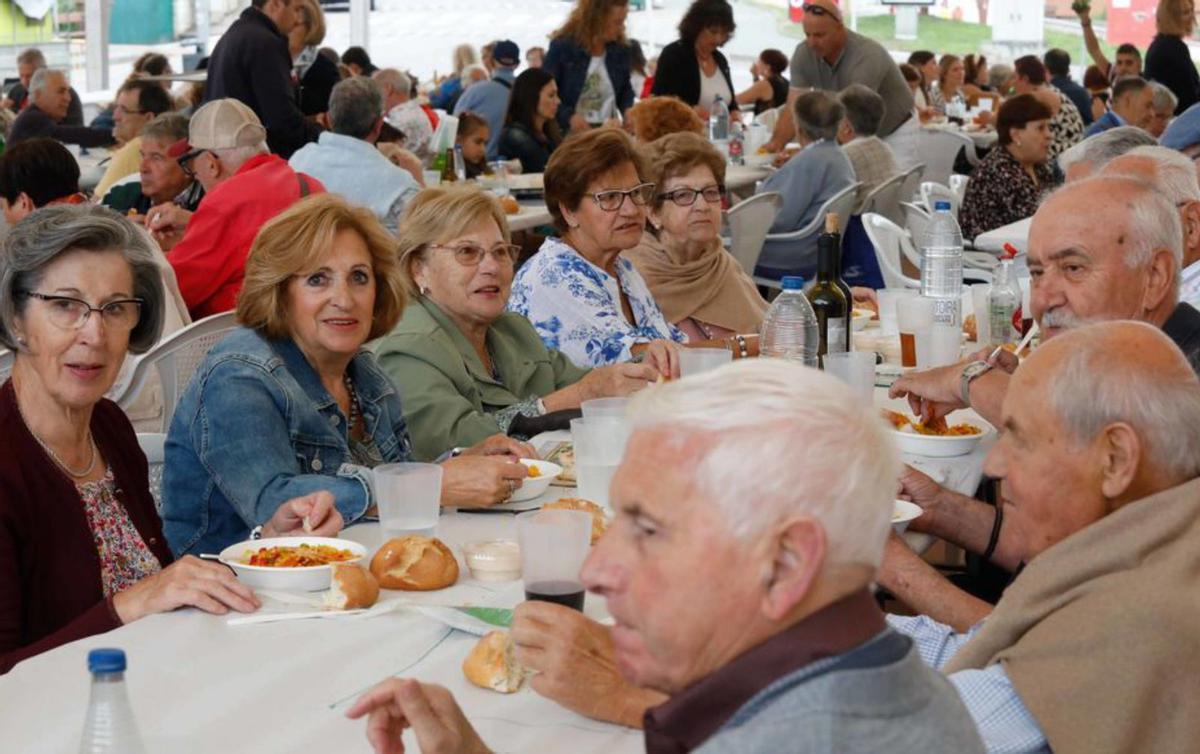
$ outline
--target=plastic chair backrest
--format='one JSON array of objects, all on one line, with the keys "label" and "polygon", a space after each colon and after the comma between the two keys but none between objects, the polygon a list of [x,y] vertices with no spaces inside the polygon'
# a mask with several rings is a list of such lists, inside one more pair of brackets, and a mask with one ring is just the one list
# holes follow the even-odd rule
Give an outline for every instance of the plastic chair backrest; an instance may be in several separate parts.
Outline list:
[{"label": "plastic chair backrest", "polygon": [[768,128],[773,130],[780,116],[780,112],[785,105],[767,110],[754,117],[755,121],[762,124]]},{"label": "plastic chair backrest", "polygon": [[128,407],[141,389],[151,368],[156,369],[161,380],[163,404],[162,421],[163,432],[168,427],[179,399],[210,349],[227,334],[238,326],[235,313],[231,311],[210,316],[195,322],[166,338],[139,359],[129,386],[116,402],[124,408]]},{"label": "plastic chair backrest", "polygon": [[921,183],[921,200],[926,210],[931,216],[934,211],[936,201],[948,201],[951,206],[951,213],[957,221],[959,215],[960,199],[958,195],[946,185],[927,181]]},{"label": "plastic chair backrest", "polygon": [[161,511],[162,506],[161,495],[161,490],[165,457],[166,433],[137,433],[138,444],[146,458],[148,465],[149,487],[157,510]]},{"label": "plastic chair backrest", "polygon": [[[919,200],[918,192],[925,166],[921,163],[911,168],[904,174],[904,178],[898,196],[898,202],[911,202]],[[899,225],[903,225],[903,213],[897,208],[897,217],[891,219]]]},{"label": "plastic chair backrest", "polygon": [[858,214],[876,213],[893,220],[898,214],[900,193],[906,174],[899,173],[879,184],[864,200]]},{"label": "plastic chair backrest", "polygon": [[917,136],[917,155],[919,160],[925,164],[922,180],[947,184],[953,171],[953,166],[959,150],[965,147],[970,155],[974,155],[974,142],[966,135],[947,130],[939,129],[921,128]]},{"label": "plastic chair backrest", "polygon": [[920,249],[931,219],[929,214],[924,208],[909,202],[902,202],[901,206],[905,214],[905,226],[911,240],[911,253],[906,253],[906,257],[919,270],[921,266],[921,254]]},{"label": "plastic chair backrest", "polygon": [[864,229],[874,248],[876,257],[887,288],[920,288],[920,281],[906,276],[902,273],[901,260],[905,245],[911,247],[912,243],[907,231],[897,225],[887,218],[877,213],[867,213],[862,216]]},{"label": "plastic chair backrest", "polygon": [[729,209],[726,215],[731,237],[730,252],[746,272],[752,276],[763,247],[764,240],[782,202],[782,196],[777,192],[765,192],[746,199]]},{"label": "plastic chair backrest", "polygon": [[950,176],[949,188],[957,198],[958,206],[961,207],[970,178],[969,176],[958,174],[954,174]]},{"label": "plastic chair backrest", "polygon": [[4,348],[0,352],[0,385],[7,381],[12,371],[15,359],[15,352]]}]

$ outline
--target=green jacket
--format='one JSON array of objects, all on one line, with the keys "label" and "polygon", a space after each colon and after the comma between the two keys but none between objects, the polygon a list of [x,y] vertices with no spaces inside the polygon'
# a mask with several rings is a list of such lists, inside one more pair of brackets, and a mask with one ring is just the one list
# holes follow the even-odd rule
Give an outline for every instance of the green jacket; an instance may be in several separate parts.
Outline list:
[{"label": "green jacket", "polygon": [[580,380],[589,370],[576,366],[559,351],[547,349],[529,321],[516,313],[504,312],[488,329],[487,344],[501,380],[493,379],[462,332],[438,306],[423,296],[409,304],[394,331],[370,344],[385,372],[398,387],[416,459],[430,460],[452,448],[472,445],[496,433],[505,433],[516,413],[534,413],[537,399]]}]

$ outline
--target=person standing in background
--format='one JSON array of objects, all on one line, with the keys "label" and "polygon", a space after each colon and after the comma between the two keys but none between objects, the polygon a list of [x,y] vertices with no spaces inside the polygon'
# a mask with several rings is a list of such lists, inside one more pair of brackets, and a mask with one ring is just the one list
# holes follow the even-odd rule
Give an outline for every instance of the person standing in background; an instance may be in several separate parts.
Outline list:
[{"label": "person standing in background", "polygon": [[650,93],[655,96],[668,95],[675,96],[694,108],[702,118],[707,118],[716,98],[720,96],[732,112],[738,109],[727,59],[719,50],[732,36],[736,28],[732,8],[726,0],[694,0],[678,24],[680,38],[663,48],[659,57],[659,68]]},{"label": "person standing in background", "polygon": [[1175,112],[1179,114],[1200,100],[1200,78],[1184,38],[1192,35],[1195,29],[1195,9],[1193,0],[1160,0],[1156,9],[1155,18],[1157,32],[1147,51],[1145,65],[1146,78],[1161,83],[1169,88],[1178,99]]},{"label": "person standing in background", "polygon": [[551,34],[551,41],[543,66],[556,78],[560,99],[557,120],[564,131],[582,132],[610,121],[620,120],[633,103],[634,97],[631,81],[631,58],[625,34],[625,23],[628,12],[628,0],[578,0],[563,26]]}]

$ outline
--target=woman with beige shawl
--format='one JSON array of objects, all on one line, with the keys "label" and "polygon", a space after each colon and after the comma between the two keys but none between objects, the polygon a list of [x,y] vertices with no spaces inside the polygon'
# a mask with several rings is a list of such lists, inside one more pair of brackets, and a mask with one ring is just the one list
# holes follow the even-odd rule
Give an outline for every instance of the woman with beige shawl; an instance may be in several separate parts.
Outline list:
[{"label": "woman with beige shawl", "polygon": [[649,227],[639,245],[625,254],[645,280],[667,320],[687,334],[689,341],[710,341],[758,331],[767,307],[752,280],[723,246],[720,236],[725,160],[705,138],[693,133],[675,133],[660,138],[643,148],[649,170],[645,180],[655,183],[659,190],[650,207]]}]

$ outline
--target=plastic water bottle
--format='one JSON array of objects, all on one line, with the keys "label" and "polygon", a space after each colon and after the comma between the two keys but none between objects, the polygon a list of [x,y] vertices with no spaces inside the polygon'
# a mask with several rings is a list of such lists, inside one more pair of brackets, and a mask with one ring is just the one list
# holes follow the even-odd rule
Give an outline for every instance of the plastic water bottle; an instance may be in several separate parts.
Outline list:
[{"label": "plastic water bottle", "polygon": [[453,166],[456,179],[460,182],[466,181],[466,171],[465,160],[461,145],[456,144],[454,148],[453,157]]},{"label": "plastic water bottle", "polygon": [[79,750],[81,754],[144,754],[145,750],[136,723],[128,697],[124,680],[126,665],[125,653],[119,649],[96,649],[90,651],[87,658],[88,668],[92,675],[90,699]]},{"label": "plastic water bottle", "polygon": [[997,346],[1018,342],[1022,336],[1022,303],[1023,295],[1016,278],[1012,256],[1008,255],[1002,258],[996,271],[992,286],[988,294],[988,313],[990,333],[990,345]]},{"label": "plastic water bottle", "polygon": [[922,250],[921,295],[934,300],[934,325],[961,326],[961,297],[963,274],[963,244],[961,232],[957,222],[951,212],[950,202],[944,200],[935,202],[935,209]]},{"label": "plastic water bottle", "polygon": [[760,333],[760,352],[761,356],[787,359],[800,362],[807,366],[817,367],[819,337],[817,317],[802,290],[804,282],[801,276],[784,276],[781,281],[782,291],[769,308],[763,322]]},{"label": "plastic water bottle", "polygon": [[714,99],[709,116],[709,140],[715,142],[729,140],[730,122],[730,112],[728,107],[721,96],[717,95]]}]

